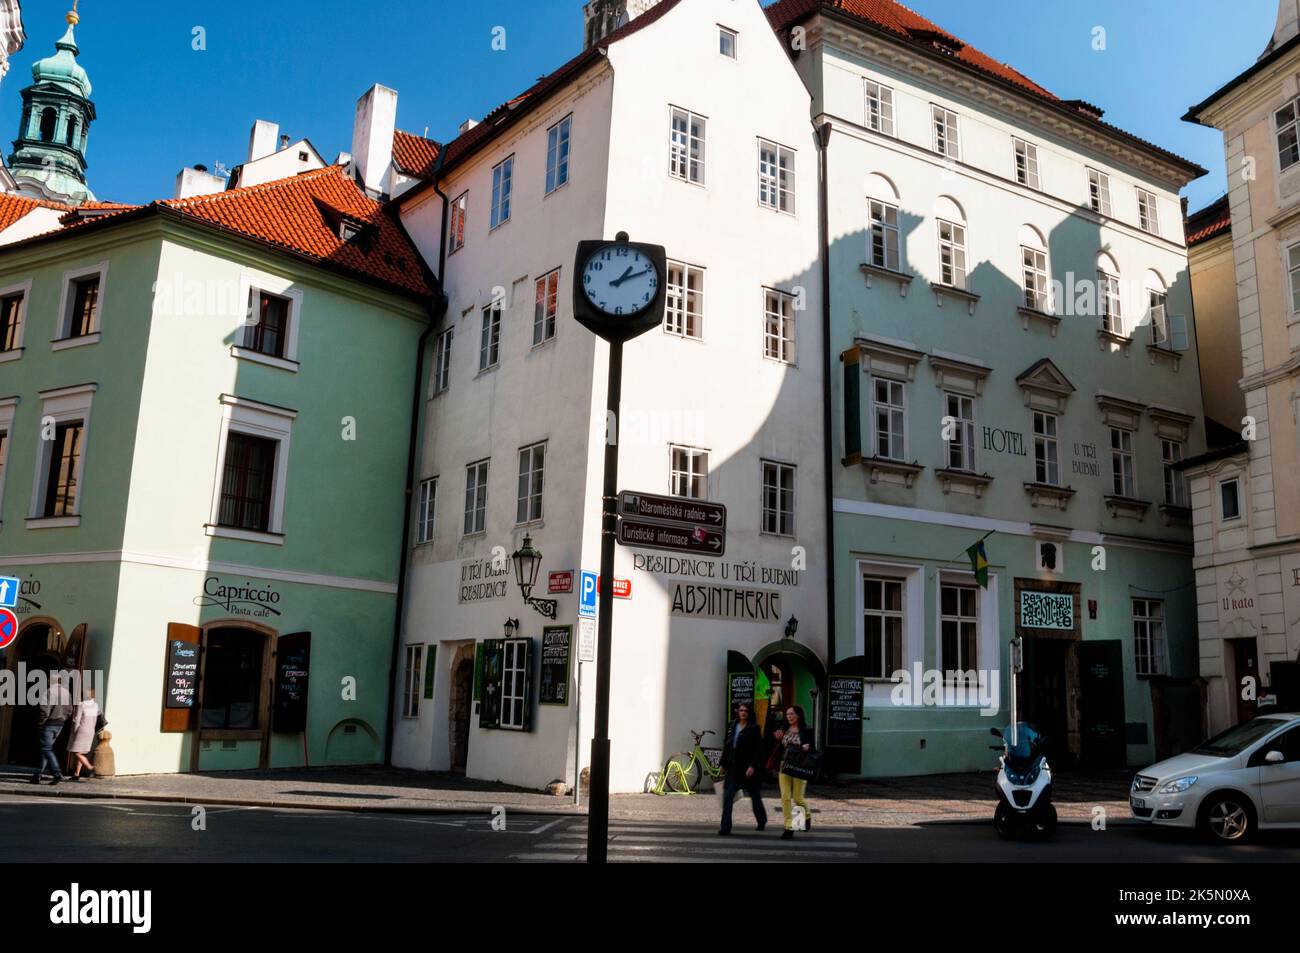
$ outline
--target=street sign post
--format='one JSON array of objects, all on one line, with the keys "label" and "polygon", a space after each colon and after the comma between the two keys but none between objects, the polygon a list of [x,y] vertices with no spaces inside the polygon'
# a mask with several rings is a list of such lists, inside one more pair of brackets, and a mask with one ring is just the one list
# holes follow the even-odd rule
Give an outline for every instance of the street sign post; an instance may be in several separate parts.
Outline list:
[{"label": "street sign post", "polygon": [[726,507],[720,504],[675,497],[667,497],[630,491],[624,491],[619,494],[619,511],[621,516],[637,518],[676,525],[683,525],[692,527],[701,526],[725,533],[727,514]]},{"label": "street sign post", "polygon": [[624,518],[619,521],[618,542],[623,545],[640,548],[649,548],[696,555],[721,556],[725,554],[725,537],[723,533],[699,526],[670,526]]},{"label": "street sign post", "polygon": [[17,604],[21,583],[19,578],[0,576],[0,608],[15,609]]}]

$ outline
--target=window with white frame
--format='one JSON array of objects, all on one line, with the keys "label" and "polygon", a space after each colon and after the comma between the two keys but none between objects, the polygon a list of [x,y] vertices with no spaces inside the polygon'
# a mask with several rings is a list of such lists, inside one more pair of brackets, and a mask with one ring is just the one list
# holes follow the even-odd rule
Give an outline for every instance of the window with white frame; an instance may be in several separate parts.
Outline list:
[{"label": "window with white frame", "polygon": [[1038,312],[1048,312],[1050,308],[1048,284],[1047,259],[1044,251],[1026,246],[1021,246],[1022,260],[1022,284],[1024,307]]},{"label": "window with white frame", "polygon": [[764,311],[764,357],[787,364],[795,363],[795,315],[794,308],[795,300],[793,296],[774,289],[764,289],[765,304]]},{"label": "window with white frame", "polygon": [[468,192],[464,192],[451,203],[449,218],[449,225],[448,254],[453,254],[464,246],[467,217]]},{"label": "window with white frame", "polygon": [[1015,177],[1017,182],[1032,189],[1039,189],[1040,183],[1038,155],[1036,145],[1027,142],[1017,137],[1013,137],[1013,144],[1015,168]]},{"label": "window with white frame", "polygon": [[794,536],[796,467],[771,461],[762,461],[762,495],[761,522],[762,532],[775,535]]},{"label": "window with white frame", "polygon": [[1035,460],[1035,479],[1037,483],[1055,486],[1060,486],[1059,448],[1058,437],[1058,417],[1053,414],[1035,411],[1033,415],[1033,425]]},{"label": "window with white frame", "polygon": [[719,53],[723,56],[734,59],[738,58],[738,32],[719,25],[718,30]]},{"label": "window with white frame", "polygon": [[937,223],[938,234],[940,276],[940,284],[959,289],[966,289],[966,230],[964,226],[940,219]]},{"label": "window with white frame", "polygon": [[867,575],[863,577],[864,635],[864,654],[866,662],[866,678],[890,679],[895,672],[902,670],[904,627],[904,580]]},{"label": "window with white frame", "polygon": [[454,328],[449,327],[438,335],[433,376],[433,390],[435,394],[444,392],[448,389],[451,363]]},{"label": "window with white frame", "polygon": [[1300,98],[1296,98],[1274,112],[1275,131],[1280,165],[1281,170],[1285,171],[1300,160],[1300,144],[1297,133],[1297,119],[1300,114]]},{"label": "window with white frame", "polygon": [[27,301],[30,293],[31,279],[25,282],[0,289],[0,361],[16,359],[22,354],[26,320]]},{"label": "window with white frame", "polygon": [[567,116],[548,129],[547,167],[546,174],[546,194],[549,194],[567,183],[569,179],[569,168],[572,116]]},{"label": "window with white frame", "polygon": [[873,381],[873,415],[875,430],[875,456],[889,460],[904,461],[906,453],[906,416],[905,387],[904,382],[876,377]]},{"label": "window with white frame", "polygon": [[247,351],[273,358],[286,359],[292,307],[290,298],[253,288],[250,304],[253,320],[245,323],[242,347]]},{"label": "window with white frame", "polygon": [[1159,224],[1157,206],[1157,198],[1154,193],[1139,187],[1136,190],[1138,202],[1139,220],[1139,227],[1143,230],[1154,234],[1159,232]]},{"label": "window with white frame", "polygon": [[764,207],[790,213],[795,212],[795,151],[770,141],[761,139],[758,141],[759,157],[758,188],[759,204]]},{"label": "window with white frame", "polygon": [[489,461],[485,460],[469,465],[466,470],[466,479],[463,535],[468,536],[485,532],[485,521],[488,487]]},{"label": "window with white frame", "polygon": [[933,151],[954,160],[959,158],[958,119],[957,114],[940,106],[932,104]]},{"label": "window with white frame", "polygon": [[1296,244],[1289,247],[1287,251],[1287,263],[1289,279],[1289,287],[1291,298],[1291,313],[1300,315],[1300,244]]},{"label": "window with white frame", "polygon": [[670,445],[670,486],[672,495],[689,499],[708,499],[708,450],[676,445]]},{"label": "window with white frame", "polygon": [[304,292],[292,280],[272,274],[247,270],[240,274],[241,299],[245,309],[240,330],[236,334],[230,352],[232,357],[296,372]]},{"label": "window with white frame", "polygon": [[503,646],[503,663],[501,683],[501,706],[499,728],[524,731],[528,728],[527,707],[529,703],[528,692],[528,679],[530,639],[507,639]]},{"label": "window with white frame", "polygon": [[7,458],[12,441],[11,437],[13,422],[18,401],[17,397],[0,398],[0,510],[3,504],[5,481],[7,470]]},{"label": "window with white frame", "polygon": [[1152,338],[1152,342],[1156,347],[1170,348],[1170,339],[1166,304],[1167,296],[1165,292],[1149,288],[1148,293],[1149,312]]},{"label": "window with white frame", "polygon": [[705,146],[707,119],[688,110],[672,106],[670,130],[670,174],[674,177],[690,182],[703,185],[705,181]]},{"label": "window with white frame", "polygon": [[704,292],[704,269],[677,261],[668,261],[667,266],[667,280],[664,330],[669,334],[698,339],[702,337],[702,327]]},{"label": "window with white frame", "polygon": [[1164,471],[1164,489],[1165,503],[1172,506],[1187,507],[1189,499],[1185,475],[1175,467],[1184,459],[1184,444],[1178,441],[1162,439],[1162,459]]},{"label": "window with white frame", "polygon": [[555,337],[557,324],[560,269],[556,269],[535,281],[535,308],[532,343],[535,347]]},{"label": "window with white frame", "polygon": [[402,717],[410,719],[419,718],[419,705],[422,683],[421,673],[423,645],[406,645],[405,650],[405,659],[402,704]]},{"label": "window with white frame", "polygon": [[542,442],[520,449],[519,454],[517,509],[517,524],[523,524],[541,520],[543,513],[543,492],[546,443]]},{"label": "window with white frame", "polygon": [[1088,167],[1089,199],[1091,210],[1105,216],[1111,216],[1112,212],[1109,178],[1108,174]]},{"label": "window with white frame", "polygon": [[1132,616],[1134,640],[1135,673],[1140,676],[1151,676],[1165,674],[1166,670],[1165,656],[1164,607],[1162,600],[1139,598],[1133,598],[1132,603]]},{"label": "window with white frame", "polygon": [[59,316],[54,342],[55,348],[95,342],[101,329],[102,299],[107,269],[107,261],[96,265],[65,272]]},{"label": "window with white frame", "polygon": [[494,302],[483,309],[480,342],[480,355],[479,370],[483,371],[496,366],[499,362],[500,352],[501,317],[501,302]]},{"label": "window with white frame", "polygon": [[940,586],[941,669],[945,672],[967,672],[975,669],[978,664],[979,621],[978,616],[978,591],[975,586],[945,582]]},{"label": "window with white frame", "polygon": [[894,135],[894,95],[892,89],[871,80],[864,80],[866,109],[865,114],[866,124],[869,128],[890,136]]},{"label": "window with white frame", "polygon": [[419,486],[419,490],[417,514],[417,543],[421,544],[430,542],[434,537],[436,521],[436,502],[438,481],[437,477],[422,480]]},{"label": "window with white frame", "polygon": [[892,271],[900,271],[900,237],[898,219],[898,207],[877,199],[869,199],[869,229],[868,244],[869,262],[874,266]]},{"label": "window with white frame", "polygon": [[1224,522],[1236,520],[1241,517],[1240,494],[1240,478],[1234,478],[1227,480],[1221,481],[1219,485],[1220,505],[1220,519]]},{"label": "window with white frame", "polygon": [[947,467],[954,470],[973,471],[975,466],[975,432],[974,399],[969,396],[949,392],[945,394],[946,416],[952,419],[944,422],[949,428],[950,437],[946,440],[947,460]]},{"label": "window with white frame", "polygon": [[218,464],[210,521],[205,527],[206,535],[277,544],[283,544],[285,499],[287,490],[291,431],[298,412],[232,395],[222,395],[223,425],[219,443]]},{"label": "window with white frame", "polygon": [[513,171],[514,157],[513,154],[492,168],[492,197],[490,219],[490,229],[494,229],[508,221],[511,215],[511,202],[513,186]]},{"label": "window with white frame", "polygon": [[1101,329],[1111,334],[1124,335],[1120,285],[1118,277],[1099,269],[1097,273],[1098,289],[1098,299]]},{"label": "window with white frame", "polygon": [[1135,465],[1133,431],[1112,427],[1110,433],[1112,468],[1112,487],[1114,495],[1129,498],[1136,498]]}]

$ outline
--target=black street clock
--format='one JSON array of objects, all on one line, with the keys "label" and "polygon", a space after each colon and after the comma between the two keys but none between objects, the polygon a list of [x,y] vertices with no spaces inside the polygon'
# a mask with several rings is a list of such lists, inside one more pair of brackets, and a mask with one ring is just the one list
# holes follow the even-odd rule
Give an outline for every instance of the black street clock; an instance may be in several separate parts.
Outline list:
[{"label": "black street clock", "polygon": [[629,241],[626,232],[620,232],[613,241],[598,240],[579,242],[575,261],[573,303],[575,319],[589,330],[608,341],[627,341],[661,324],[665,306],[666,254],[664,247]]}]

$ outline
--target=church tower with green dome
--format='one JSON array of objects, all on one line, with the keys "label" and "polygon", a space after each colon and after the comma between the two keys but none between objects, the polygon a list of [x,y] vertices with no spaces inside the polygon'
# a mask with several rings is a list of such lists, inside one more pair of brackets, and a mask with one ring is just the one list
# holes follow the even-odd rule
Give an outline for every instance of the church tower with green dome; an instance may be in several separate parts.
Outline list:
[{"label": "church tower with green dome", "polygon": [[74,0],[73,9],[66,14],[67,30],[56,44],[56,54],[37,61],[32,67],[33,83],[21,91],[23,106],[20,130],[7,164],[20,192],[37,197],[77,204],[94,198],[86,183],[86,153],[89,125],[95,118],[95,108],[89,97],[92,89],[87,73],[75,60],[79,52],[73,29],[79,21]]}]

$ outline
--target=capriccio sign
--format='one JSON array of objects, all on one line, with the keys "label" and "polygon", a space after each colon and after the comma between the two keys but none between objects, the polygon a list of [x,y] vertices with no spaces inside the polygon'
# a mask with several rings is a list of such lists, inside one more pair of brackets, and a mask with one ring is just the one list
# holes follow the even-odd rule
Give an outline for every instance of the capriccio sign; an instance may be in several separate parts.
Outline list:
[{"label": "capriccio sign", "polygon": [[231,614],[260,618],[281,614],[277,607],[282,596],[268,584],[257,586],[246,580],[243,585],[225,585],[219,576],[210,576],[204,581],[204,595],[195,597],[194,604],[201,607],[217,607]]}]

